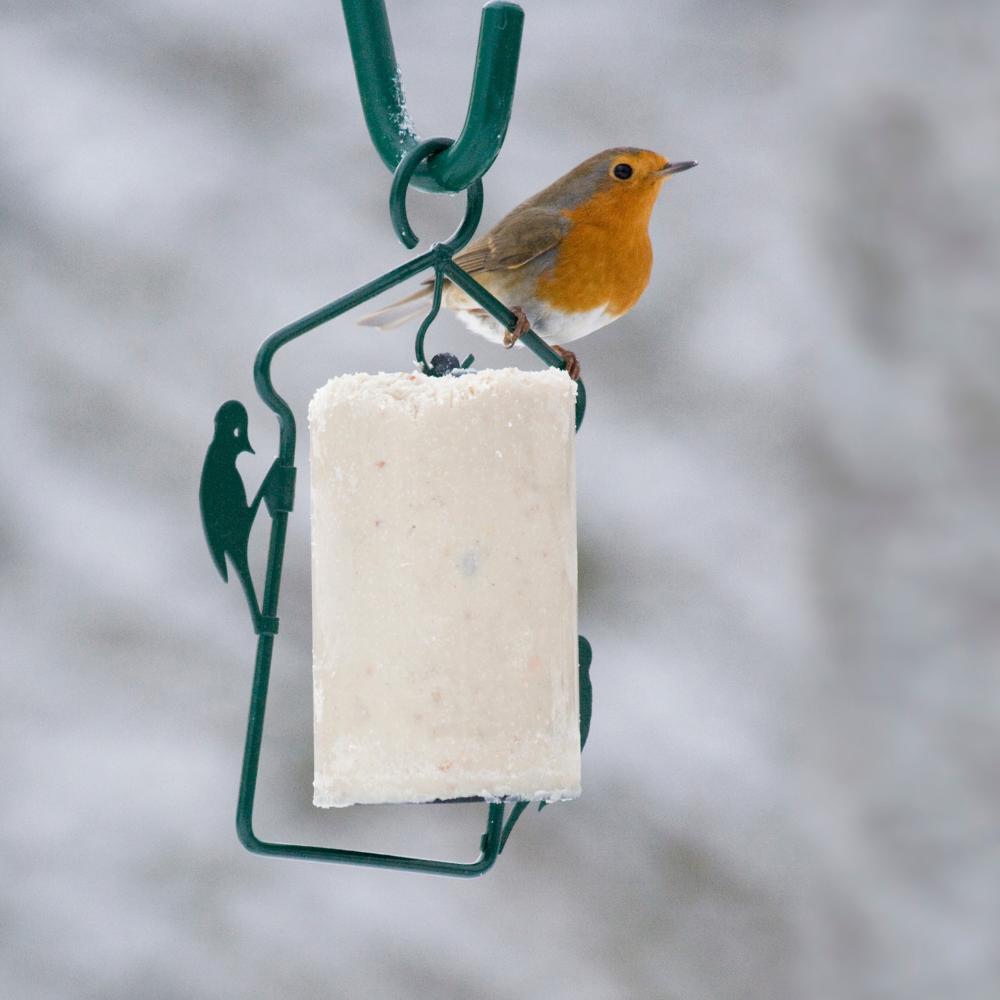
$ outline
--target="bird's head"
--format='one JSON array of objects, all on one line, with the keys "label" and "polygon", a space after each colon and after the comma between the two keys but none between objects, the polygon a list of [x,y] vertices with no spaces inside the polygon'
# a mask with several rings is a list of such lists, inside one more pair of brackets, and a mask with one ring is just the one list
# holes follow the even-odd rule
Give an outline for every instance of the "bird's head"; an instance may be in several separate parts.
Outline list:
[{"label": "bird's head", "polygon": [[551,203],[573,217],[597,223],[632,220],[638,222],[647,221],[665,179],[697,165],[696,161],[671,161],[656,152],[635,147],[615,147],[592,156],[537,196],[537,200]]},{"label": "bird's head", "polygon": [[606,175],[602,188],[619,192],[624,196],[650,190],[658,191],[663,180],[670,176],[696,166],[698,161],[670,161],[661,155],[652,151],[625,147],[606,151],[597,156],[598,164],[605,169]]},{"label": "bird's head", "polygon": [[234,399],[223,404],[217,412],[215,419],[215,440],[224,444],[236,454],[243,452],[255,453],[248,439],[248,415],[244,405]]}]

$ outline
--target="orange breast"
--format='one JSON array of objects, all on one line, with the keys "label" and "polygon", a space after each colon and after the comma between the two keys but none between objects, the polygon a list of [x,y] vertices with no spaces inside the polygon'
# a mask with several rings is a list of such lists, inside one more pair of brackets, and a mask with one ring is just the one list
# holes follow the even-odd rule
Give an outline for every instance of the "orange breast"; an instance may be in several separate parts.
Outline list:
[{"label": "orange breast", "polygon": [[624,193],[616,189],[599,193],[577,208],[564,213],[573,224],[560,244],[554,266],[538,280],[537,295],[552,307],[569,312],[587,311],[606,305],[609,315],[618,316],[632,308],[648,284],[652,263],[652,250],[648,232],[648,224],[659,185],[651,186],[648,190]]}]

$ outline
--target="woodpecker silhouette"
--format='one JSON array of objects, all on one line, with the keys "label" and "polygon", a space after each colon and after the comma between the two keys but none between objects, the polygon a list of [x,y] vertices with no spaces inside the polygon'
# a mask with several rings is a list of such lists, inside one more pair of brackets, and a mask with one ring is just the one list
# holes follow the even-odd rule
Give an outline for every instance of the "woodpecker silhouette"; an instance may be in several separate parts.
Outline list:
[{"label": "woodpecker silhouette", "polygon": [[215,417],[215,432],[204,462],[199,495],[204,531],[211,555],[224,581],[228,581],[226,559],[228,555],[246,595],[256,627],[260,620],[260,610],[250,574],[247,555],[249,535],[264,491],[263,483],[252,503],[248,504],[244,484],[235,460],[243,452],[255,453],[247,436],[248,414],[242,403],[232,400],[222,404]]}]

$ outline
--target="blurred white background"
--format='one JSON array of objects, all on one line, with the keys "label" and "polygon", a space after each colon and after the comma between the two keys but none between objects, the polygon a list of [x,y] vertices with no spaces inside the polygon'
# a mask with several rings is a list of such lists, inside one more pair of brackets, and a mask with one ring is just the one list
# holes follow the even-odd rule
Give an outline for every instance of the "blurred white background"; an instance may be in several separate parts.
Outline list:
[{"label": "blurred white background", "polygon": [[[633,314],[577,346],[591,400],[578,446],[582,630],[593,642],[595,704],[582,801],[526,814],[494,872],[472,882],[255,858],[236,843],[233,820],[254,646],[241,593],[218,579],[200,533],[196,486],[216,407],[232,396],[248,403],[256,455],[240,462],[253,489],[275,453],[275,423],[252,389],[251,358],[265,335],[405,259],[387,223],[388,181],[363,125],[339,4],[7,0],[0,20],[0,247],[5,358],[0,383],[6,461],[0,465],[0,545],[4,668],[0,676],[0,996],[20,998],[676,998],[686,1000],[988,1000],[1000,995],[1000,524],[1000,8],[988,2],[527,2],[517,99],[507,143],[486,181],[485,225],[598,149],[631,143],[702,164],[670,182],[653,218],[654,281]],[[292,519],[258,805],[260,834],[311,842],[469,856],[483,824],[479,807],[312,809],[308,517],[302,502]],[[388,6],[413,118],[421,135],[456,134],[464,116],[480,13],[472,0],[395,1]],[[360,330],[349,316],[279,354],[274,380],[298,408],[333,373],[409,367],[413,336]],[[426,240],[446,234],[461,214],[461,199],[414,195],[413,223]],[[428,343],[493,366],[513,360],[442,319]]]}]

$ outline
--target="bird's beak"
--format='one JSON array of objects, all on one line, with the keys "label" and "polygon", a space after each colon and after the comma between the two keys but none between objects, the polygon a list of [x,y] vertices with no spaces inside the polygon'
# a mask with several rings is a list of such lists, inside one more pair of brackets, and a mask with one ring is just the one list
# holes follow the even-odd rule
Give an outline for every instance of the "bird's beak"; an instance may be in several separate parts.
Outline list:
[{"label": "bird's beak", "polygon": [[664,167],[654,172],[655,176],[663,177],[687,170],[698,165],[698,161],[680,161],[682,162],[669,163]]},{"label": "bird's beak", "polygon": [[255,455],[255,451],[251,445],[248,438],[244,437],[243,442],[243,450],[248,452]]}]

